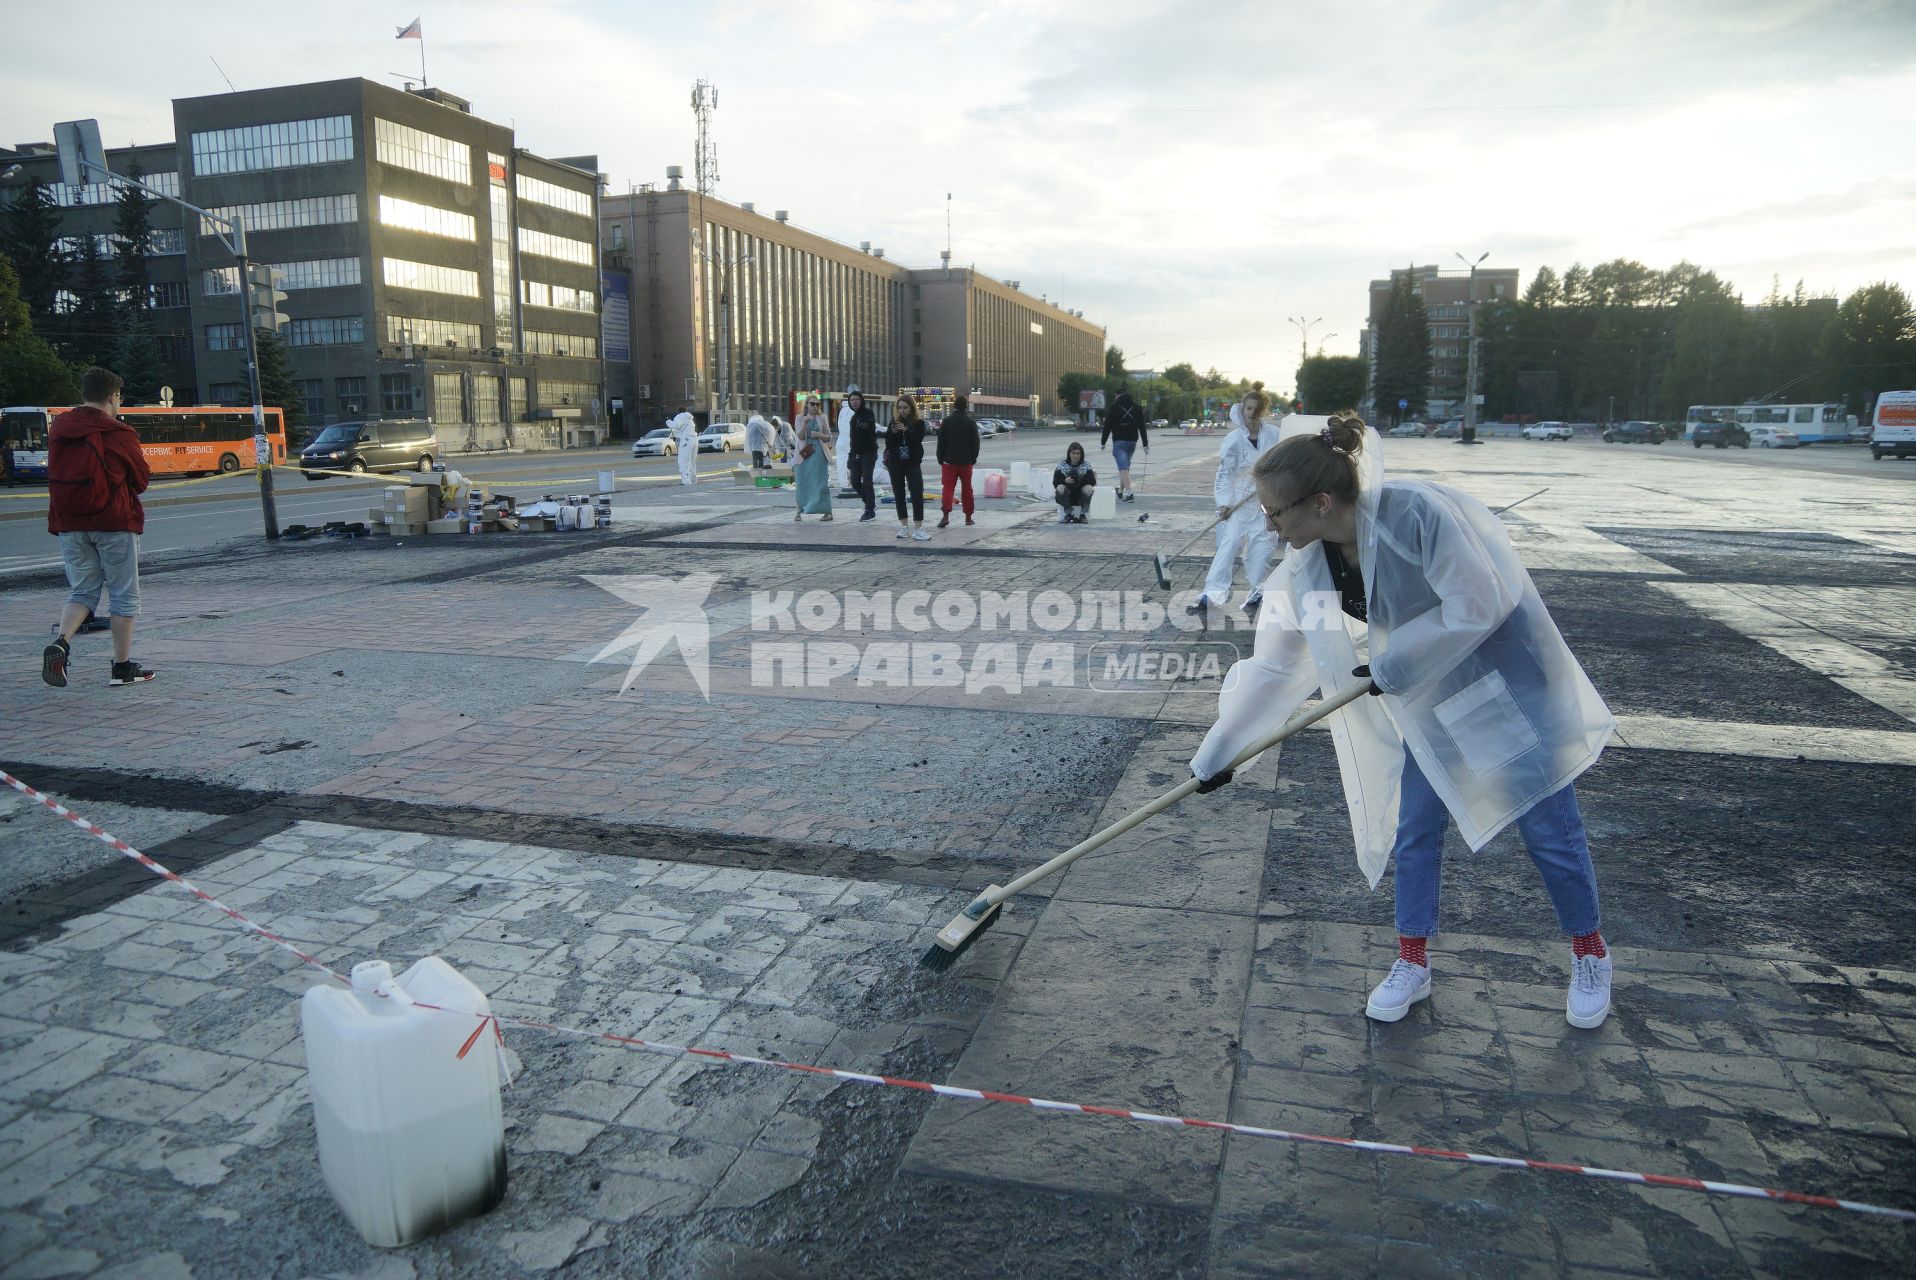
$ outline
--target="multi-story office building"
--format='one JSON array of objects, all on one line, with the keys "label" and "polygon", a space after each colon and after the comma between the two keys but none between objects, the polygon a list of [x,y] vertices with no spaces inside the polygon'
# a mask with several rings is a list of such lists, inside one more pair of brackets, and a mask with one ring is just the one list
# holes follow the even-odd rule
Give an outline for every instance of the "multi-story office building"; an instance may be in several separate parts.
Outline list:
[{"label": "multi-story office building", "polygon": [[1462,270],[1442,271],[1434,264],[1392,270],[1388,278],[1369,282],[1368,323],[1360,338],[1360,350],[1375,371],[1375,334],[1384,314],[1394,282],[1408,275],[1413,292],[1422,298],[1426,311],[1431,353],[1431,367],[1427,412],[1433,417],[1462,412],[1467,377],[1470,305],[1518,297],[1520,271],[1516,268],[1479,268],[1474,274],[1474,295],[1471,273]]},{"label": "multi-story office building", "polygon": [[[61,236],[57,248],[67,256],[70,273],[77,272],[83,238],[90,238],[108,285],[118,288],[116,222],[121,188],[106,181],[73,186],[62,183],[57,157],[50,143],[28,143],[0,150],[0,205],[6,205],[36,177],[46,185],[61,213]],[[165,368],[165,384],[174,386],[182,400],[191,396],[195,382],[184,210],[168,201],[158,199],[147,212],[151,233],[146,252],[149,316]],[[136,177],[148,186],[177,196],[181,190],[176,149],[171,142],[110,150],[105,157],[110,171]],[[55,311],[70,311],[74,298],[71,290],[61,290],[55,297]],[[58,323],[43,337],[59,338]]]},{"label": "multi-story office building", "polygon": [[[560,444],[563,429],[603,424],[605,403],[599,341],[596,163],[547,160],[515,148],[511,129],[473,116],[466,101],[437,89],[402,91],[356,79],[176,100],[174,114],[185,199],[211,210],[244,218],[251,258],[277,268],[289,321],[283,333],[309,423],[372,416],[431,418],[447,448]],[[187,246],[201,392],[220,403],[244,398],[244,334],[229,314],[239,275],[209,224]]]},{"label": "multi-story office building", "polygon": [[1035,395],[1042,410],[1055,406],[1057,380],[1065,372],[1103,369],[1104,331],[1072,314],[970,270],[909,270],[867,244],[855,248],[793,226],[783,210],[766,217],[753,206],[699,196],[670,171],[666,185],[603,198],[601,209],[609,294],[621,287],[620,274],[630,272],[630,361],[616,360],[614,307],[607,312],[608,395],[626,409],[632,431],[657,424],[690,399],[701,414],[722,403],[739,410],[785,413],[793,391],[857,385],[889,393],[904,385],[951,386],[978,392],[983,411],[1028,416]]},{"label": "multi-story office building", "polygon": [[[545,159],[516,148],[512,129],[473,116],[467,101],[437,89],[401,91],[358,78],[175,100],[176,143],[111,154],[110,168],[129,171],[138,159],[150,183],[212,212],[243,219],[250,259],[276,268],[289,322],[281,334],[309,425],[369,416],[429,417],[447,449],[564,444],[566,432],[591,437],[606,421],[599,311],[598,178],[595,158]],[[239,270],[213,225],[164,202],[157,206],[154,301],[164,340],[179,360],[177,399],[239,404],[249,400]],[[58,193],[77,236],[110,227],[112,192],[89,187]],[[58,166],[49,151],[25,157],[13,182]]]}]

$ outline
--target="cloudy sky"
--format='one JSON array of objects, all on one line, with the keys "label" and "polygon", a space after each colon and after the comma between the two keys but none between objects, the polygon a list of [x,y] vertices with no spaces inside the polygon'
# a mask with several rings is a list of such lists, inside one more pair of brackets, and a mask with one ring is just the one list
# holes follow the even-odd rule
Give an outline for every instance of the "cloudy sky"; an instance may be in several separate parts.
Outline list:
[{"label": "cloudy sky", "polygon": [[516,125],[521,145],[548,156],[596,153],[616,190],[693,161],[690,85],[701,76],[718,85],[719,195],[791,210],[795,223],[847,242],[870,240],[907,265],[936,265],[950,191],[954,256],[1103,322],[1137,367],[1184,359],[1289,386],[1300,343],[1289,317],[1315,318],[1327,352],[1355,352],[1370,280],[1395,263],[1451,263],[1459,250],[1524,272],[1628,255],[1658,268],[1686,258],[1732,278],[1752,300],[1778,278],[1836,294],[1882,278],[1916,291],[1916,6],[1911,0],[1341,0],[1337,5],[1276,0],[921,0],[709,0],[701,5],[540,0],[348,0],[242,9],[190,0],[155,21],[150,1],[91,0],[88,27],[129,37],[96,61],[72,52],[73,25],[58,5],[13,12],[0,134],[8,142],[50,137],[53,121],[95,115],[110,146],[171,138],[169,99],[222,91],[217,59],[239,88],[358,75],[392,84],[417,73],[419,46],[392,33],[419,14],[431,81],[472,100],[477,113]]}]

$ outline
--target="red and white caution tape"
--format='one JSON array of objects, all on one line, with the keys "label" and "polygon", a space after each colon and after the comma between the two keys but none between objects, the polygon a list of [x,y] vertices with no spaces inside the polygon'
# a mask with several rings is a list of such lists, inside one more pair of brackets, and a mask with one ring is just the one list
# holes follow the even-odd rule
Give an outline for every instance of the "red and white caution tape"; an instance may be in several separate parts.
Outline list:
[{"label": "red and white caution tape", "polygon": [[[482,1018],[479,1025],[459,1053],[462,1058],[491,1022],[495,1031],[504,1024],[675,1056],[688,1056],[742,1065],[771,1068],[865,1084],[913,1090],[940,1097],[1017,1105],[1043,1111],[1107,1117],[1145,1124],[1179,1126],[1275,1140],[1345,1148],[1380,1154],[1418,1156],[1483,1166],[1569,1174],[1610,1181],[1841,1210],[1916,1223],[1916,1211],[1815,1194],[1687,1177],[1635,1172],[1421,1146],[1343,1138],[1226,1122],[1046,1099],[757,1057],[723,1050],[673,1044],[498,1014],[478,1015],[421,1003],[418,1007]],[[350,980],[279,936],[247,919],[136,849],[1,769],[0,780],[131,859],[204,901],[239,924],[338,981],[350,985]]]}]

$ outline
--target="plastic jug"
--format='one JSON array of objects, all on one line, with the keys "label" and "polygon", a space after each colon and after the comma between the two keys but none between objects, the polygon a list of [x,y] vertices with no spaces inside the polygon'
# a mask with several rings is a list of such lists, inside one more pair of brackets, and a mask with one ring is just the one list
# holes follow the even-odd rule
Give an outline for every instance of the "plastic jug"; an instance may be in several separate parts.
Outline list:
[{"label": "plastic jug", "polygon": [[373,1246],[394,1248],[490,1211],[506,1194],[507,1173],[494,1027],[480,1019],[490,1010],[485,994],[438,956],[421,959],[395,982],[389,963],[374,960],[354,966],[351,991],[328,985],[310,988],[301,1000],[301,1018],[321,1168],[325,1182],[353,1226]]},{"label": "plastic jug", "polygon": [[984,473],[982,483],[982,493],[985,498],[1002,498],[1006,496],[1007,487],[1005,472],[993,469]]},{"label": "plastic jug", "polygon": [[1009,486],[1021,492],[1031,489],[1033,468],[1031,463],[1026,460],[1013,460],[1010,465]]}]

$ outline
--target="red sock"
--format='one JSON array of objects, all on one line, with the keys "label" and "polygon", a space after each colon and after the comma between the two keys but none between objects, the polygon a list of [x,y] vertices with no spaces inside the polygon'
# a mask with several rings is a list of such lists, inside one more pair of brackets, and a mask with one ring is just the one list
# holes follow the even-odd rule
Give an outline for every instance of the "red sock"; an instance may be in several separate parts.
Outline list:
[{"label": "red sock", "polygon": [[1399,955],[1402,960],[1428,968],[1427,949],[1428,938],[1424,937],[1408,937],[1399,935]]},{"label": "red sock", "polygon": [[1586,934],[1576,936],[1572,938],[1573,955],[1577,957],[1591,956],[1598,958],[1607,958],[1607,950],[1600,931],[1594,931]]}]

